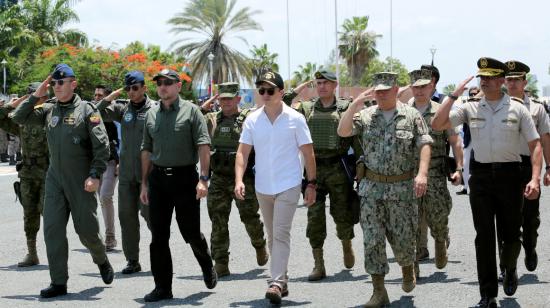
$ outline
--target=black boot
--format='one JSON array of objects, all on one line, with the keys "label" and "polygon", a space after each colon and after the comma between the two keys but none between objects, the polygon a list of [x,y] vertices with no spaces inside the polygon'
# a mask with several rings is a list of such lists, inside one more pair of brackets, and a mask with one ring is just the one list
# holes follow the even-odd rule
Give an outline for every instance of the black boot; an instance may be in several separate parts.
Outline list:
[{"label": "black boot", "polygon": [[16,165],[17,161],[16,163],[15,157],[14,155],[10,155],[9,158],[9,164],[10,166],[15,165]]},{"label": "black boot", "polygon": [[41,290],[40,295],[43,298],[50,298],[68,294],[67,293],[67,286],[65,285],[56,285],[52,283],[49,287],[46,288]]},{"label": "black boot", "polygon": [[217,284],[217,274],[214,267],[213,266],[208,270],[203,270],[203,277],[205,284],[208,289],[214,289]]},{"label": "black boot", "polygon": [[122,270],[122,274],[131,274],[139,272],[142,270],[140,264],[137,260],[129,260],[126,267]]},{"label": "black boot", "polygon": [[503,283],[503,287],[504,293],[509,296],[510,296],[514,295],[517,289],[518,285],[518,278],[516,269],[510,270],[506,269]]},{"label": "black boot", "polygon": [[475,308],[497,308],[496,298],[483,296],[478,304],[473,307]]},{"label": "black boot", "polygon": [[111,284],[114,278],[114,271],[107,258],[106,261],[102,264],[98,266],[100,271],[100,273],[104,283],[107,284]]},{"label": "black boot", "polygon": [[166,299],[172,299],[173,297],[171,290],[167,290],[159,288],[156,287],[153,291],[146,295],[145,294],[144,301],[147,302],[155,302]]},{"label": "black boot", "polygon": [[529,250],[525,250],[525,257],[524,262],[527,270],[531,272],[535,270],[536,270],[538,263],[538,257],[537,253],[535,249],[531,249]]}]

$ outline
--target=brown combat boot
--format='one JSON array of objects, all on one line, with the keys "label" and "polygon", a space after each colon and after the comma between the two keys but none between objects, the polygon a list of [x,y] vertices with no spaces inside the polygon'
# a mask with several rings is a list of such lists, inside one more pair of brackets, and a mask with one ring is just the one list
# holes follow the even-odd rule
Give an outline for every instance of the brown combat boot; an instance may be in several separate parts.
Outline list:
[{"label": "brown combat boot", "polygon": [[373,274],[372,276],[373,289],[373,293],[369,301],[365,304],[364,308],[378,308],[389,304],[389,298],[386,289],[384,285],[384,275]]},{"label": "brown combat boot", "polygon": [[224,263],[219,263],[217,261],[214,267],[217,274],[218,279],[219,278],[230,275],[230,270],[229,272],[228,264]]},{"label": "brown combat boot", "polygon": [[37,265],[39,264],[39,260],[37,255],[36,244],[36,240],[27,240],[28,252],[22,261],[18,263],[18,267],[27,267]]},{"label": "brown combat boot", "polygon": [[263,266],[264,265],[268,262],[269,256],[268,254],[265,246],[264,246],[260,248],[256,248],[256,253],[257,263],[259,266]]},{"label": "brown combat boot", "polygon": [[438,269],[444,269],[446,265],[448,261],[448,259],[446,241],[440,241],[436,240],[435,243],[435,264]]},{"label": "brown combat boot", "polygon": [[402,268],[403,280],[402,285],[402,289],[407,293],[411,292],[415,287],[416,285],[416,279],[414,271],[414,264],[410,264],[412,265],[404,266]]},{"label": "brown combat boot", "polygon": [[311,251],[313,252],[314,262],[315,262],[314,267],[311,273],[309,274],[308,279],[310,281],[317,281],[322,279],[326,277],[326,273],[324,265],[323,253],[323,249],[321,248],[315,248]]},{"label": "brown combat boot", "polygon": [[342,240],[343,254],[343,258],[345,267],[348,269],[354,268],[353,267],[355,263],[355,257],[353,249],[351,240]]}]

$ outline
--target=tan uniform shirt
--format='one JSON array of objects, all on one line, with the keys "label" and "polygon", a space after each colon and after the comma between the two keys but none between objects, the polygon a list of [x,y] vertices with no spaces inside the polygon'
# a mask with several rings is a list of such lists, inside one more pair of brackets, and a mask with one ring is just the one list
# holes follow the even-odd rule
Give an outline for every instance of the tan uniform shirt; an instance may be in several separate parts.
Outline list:
[{"label": "tan uniform shirt", "polygon": [[494,111],[484,97],[479,101],[470,101],[458,106],[450,112],[450,120],[453,127],[466,123],[469,125],[472,139],[472,145],[475,155],[475,160],[481,163],[504,162],[517,162],[521,160],[520,153],[521,136],[528,141],[532,141],[539,138],[533,121],[526,107],[516,101],[512,100],[509,96],[505,94]]},{"label": "tan uniform shirt", "polygon": [[[541,137],[545,134],[550,133],[550,121],[545,109],[542,104],[533,102],[528,96],[524,96],[523,101],[524,101],[524,105],[529,111],[532,117],[535,126],[538,133]],[[524,137],[522,135],[521,139],[520,152],[521,155],[530,156],[528,144]]]}]

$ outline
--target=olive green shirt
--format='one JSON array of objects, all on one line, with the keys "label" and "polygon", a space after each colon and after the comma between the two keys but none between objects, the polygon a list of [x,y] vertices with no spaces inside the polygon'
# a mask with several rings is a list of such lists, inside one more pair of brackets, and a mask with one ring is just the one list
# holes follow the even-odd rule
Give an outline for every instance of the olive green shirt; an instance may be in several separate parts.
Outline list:
[{"label": "olive green shirt", "polygon": [[163,105],[161,100],[157,106],[154,106],[147,112],[146,117],[141,151],[147,151],[151,153],[150,158],[154,165],[165,167],[171,167],[193,165],[197,164],[198,160],[198,145],[210,144],[210,140],[205,119],[201,112],[199,107],[191,102],[178,98],[167,110]]}]

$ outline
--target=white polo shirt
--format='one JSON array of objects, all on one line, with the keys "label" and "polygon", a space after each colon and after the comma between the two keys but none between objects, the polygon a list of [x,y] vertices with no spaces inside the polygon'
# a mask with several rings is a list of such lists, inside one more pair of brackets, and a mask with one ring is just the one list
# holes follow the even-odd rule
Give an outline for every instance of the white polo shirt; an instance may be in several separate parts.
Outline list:
[{"label": "white polo shirt", "polygon": [[255,188],[257,192],[268,195],[275,195],[301,184],[303,169],[301,161],[301,153],[299,147],[305,144],[311,144],[312,140],[308,126],[302,114],[284,104],[282,112],[272,124],[266,114],[263,107],[252,112],[245,120],[239,142],[253,146],[255,153]]}]

